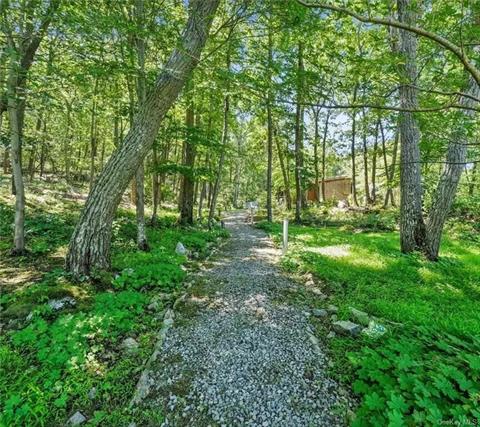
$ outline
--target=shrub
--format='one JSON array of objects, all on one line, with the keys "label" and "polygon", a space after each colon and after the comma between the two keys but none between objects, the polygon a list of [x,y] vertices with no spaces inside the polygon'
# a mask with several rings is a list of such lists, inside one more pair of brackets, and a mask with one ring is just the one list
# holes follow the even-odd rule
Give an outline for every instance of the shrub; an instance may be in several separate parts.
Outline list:
[{"label": "shrub", "polygon": [[102,368],[97,356],[105,347],[115,347],[121,336],[136,330],[141,324],[136,321],[142,313],[149,297],[137,292],[126,291],[117,293],[103,293],[96,295],[91,311],[63,314],[50,324],[42,316],[45,310],[40,309],[27,327],[10,335],[13,346],[0,345],[0,357],[1,375],[0,394],[8,397],[3,406],[0,422],[4,425],[50,425],[45,420],[64,419],[66,415],[66,409],[72,396],[85,395],[90,381],[88,374],[89,370],[96,372]]},{"label": "shrub", "polygon": [[353,384],[354,391],[363,397],[356,417],[355,426],[373,426],[440,425],[446,422],[459,425],[467,424],[469,420],[480,419],[480,342],[479,338],[463,339],[447,334],[437,334],[421,329],[410,335],[405,334],[387,338],[385,342],[375,348],[365,347],[357,353],[350,353],[349,358],[357,368],[357,379]]}]

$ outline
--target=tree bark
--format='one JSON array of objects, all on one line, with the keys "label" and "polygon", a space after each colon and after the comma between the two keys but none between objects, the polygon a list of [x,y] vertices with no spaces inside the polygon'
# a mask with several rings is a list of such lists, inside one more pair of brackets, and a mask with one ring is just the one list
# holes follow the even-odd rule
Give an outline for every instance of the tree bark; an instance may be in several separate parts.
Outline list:
[{"label": "tree bark", "polygon": [[[400,181],[401,194],[400,209],[400,239],[402,252],[406,253],[422,249],[425,243],[426,231],[422,211],[422,202],[423,192],[421,178],[420,159],[420,149],[419,145],[420,133],[414,113],[403,111],[400,114],[400,126],[401,148]],[[405,30],[400,30],[400,50],[403,60],[400,69],[401,86],[399,90],[401,107],[405,109],[418,109],[418,92],[415,86],[417,75],[416,59],[417,55],[417,41],[415,35]],[[409,0],[397,0],[399,20],[409,25],[414,25],[416,20],[416,13],[413,9],[413,2]]]},{"label": "tree bark", "polygon": [[[428,259],[437,261],[443,228],[452,204],[454,200],[460,178],[466,164],[468,138],[465,123],[460,123],[451,137],[448,145],[445,165],[435,192],[426,225],[428,238],[425,249],[425,253]],[[474,79],[470,76],[469,86],[466,93],[474,98],[480,97],[480,87]],[[473,99],[465,96],[460,98],[460,103],[467,108],[473,107],[478,103]],[[463,113],[467,121],[471,121],[475,119],[475,111],[465,109]]]},{"label": "tree bark", "polygon": [[178,47],[174,50],[158,77],[154,86],[137,114],[133,125],[122,144],[112,155],[97,180],[87,199],[86,203],[71,239],[66,259],[66,268],[76,277],[89,274],[93,268],[104,269],[110,267],[110,252],[112,221],[122,195],[136,171],[151,148],[165,114],[176,99],[184,84],[197,64],[207,39],[212,20],[220,0],[190,0],[189,5],[189,17]]}]

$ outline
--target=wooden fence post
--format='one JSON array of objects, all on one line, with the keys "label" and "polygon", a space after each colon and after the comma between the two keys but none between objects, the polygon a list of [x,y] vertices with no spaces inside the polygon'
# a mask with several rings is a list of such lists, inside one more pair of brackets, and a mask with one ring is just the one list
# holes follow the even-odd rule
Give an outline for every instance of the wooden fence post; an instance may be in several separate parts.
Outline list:
[{"label": "wooden fence post", "polygon": [[283,243],[282,254],[285,255],[288,249],[288,219],[284,219],[283,224]]}]

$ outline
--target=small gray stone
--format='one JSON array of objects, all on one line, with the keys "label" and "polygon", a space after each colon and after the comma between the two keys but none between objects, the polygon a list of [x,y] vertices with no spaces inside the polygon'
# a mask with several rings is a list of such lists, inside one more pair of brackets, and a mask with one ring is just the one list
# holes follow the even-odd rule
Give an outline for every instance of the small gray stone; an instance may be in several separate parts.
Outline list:
[{"label": "small gray stone", "polygon": [[336,333],[332,331],[328,333],[327,338],[331,339],[332,338],[336,337]]},{"label": "small gray stone", "polygon": [[333,323],[333,328],[335,332],[346,335],[354,336],[358,336],[358,335],[361,331],[361,326],[352,322],[348,321],[337,321]]},{"label": "small gray stone", "polygon": [[363,325],[366,326],[368,325],[370,320],[368,314],[365,312],[358,310],[353,307],[349,307],[350,313],[354,320]]},{"label": "small gray stone", "polygon": [[184,245],[180,242],[178,242],[175,250],[176,254],[181,255],[186,255],[187,253],[187,251]]},{"label": "small gray stone", "polygon": [[386,327],[372,320],[371,322],[370,320],[368,327],[362,330],[362,334],[364,334],[372,338],[378,338],[384,335],[387,331]]},{"label": "small gray stone", "polygon": [[122,341],[121,347],[127,352],[132,353],[133,353],[137,351],[139,346],[138,342],[134,339],[130,337],[127,338]]},{"label": "small gray stone", "polygon": [[337,314],[338,312],[338,307],[334,305],[331,304],[327,306],[327,311],[331,314]]},{"label": "small gray stone", "polygon": [[77,411],[70,417],[67,423],[69,425],[73,426],[77,426],[82,424],[87,421],[87,418],[79,411]]},{"label": "small gray stone", "polygon": [[71,306],[72,307],[76,305],[76,302],[74,298],[70,297],[63,297],[65,298],[49,300],[47,304],[53,311],[57,311],[62,309],[67,306]]},{"label": "small gray stone", "polygon": [[316,317],[321,318],[325,318],[329,315],[328,314],[327,310],[323,309],[314,309],[312,312],[312,314]]},{"label": "small gray stone", "polygon": [[97,394],[97,389],[96,387],[92,387],[89,391],[87,395],[90,400],[96,399],[95,398]]},{"label": "small gray stone", "polygon": [[334,322],[338,320],[338,316],[336,314],[332,314],[330,317],[331,321]]}]

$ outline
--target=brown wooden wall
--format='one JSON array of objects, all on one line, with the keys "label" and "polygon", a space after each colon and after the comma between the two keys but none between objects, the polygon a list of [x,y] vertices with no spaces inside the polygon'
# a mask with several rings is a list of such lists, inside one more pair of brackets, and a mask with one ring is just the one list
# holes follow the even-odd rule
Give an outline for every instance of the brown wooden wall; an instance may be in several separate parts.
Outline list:
[{"label": "brown wooden wall", "polygon": [[[339,178],[330,178],[325,181],[325,194],[327,200],[344,200],[348,198],[348,196],[352,194],[352,187],[351,178],[341,177]],[[315,201],[319,200],[316,187],[313,183],[308,190],[307,195],[307,199],[310,201]]]}]

